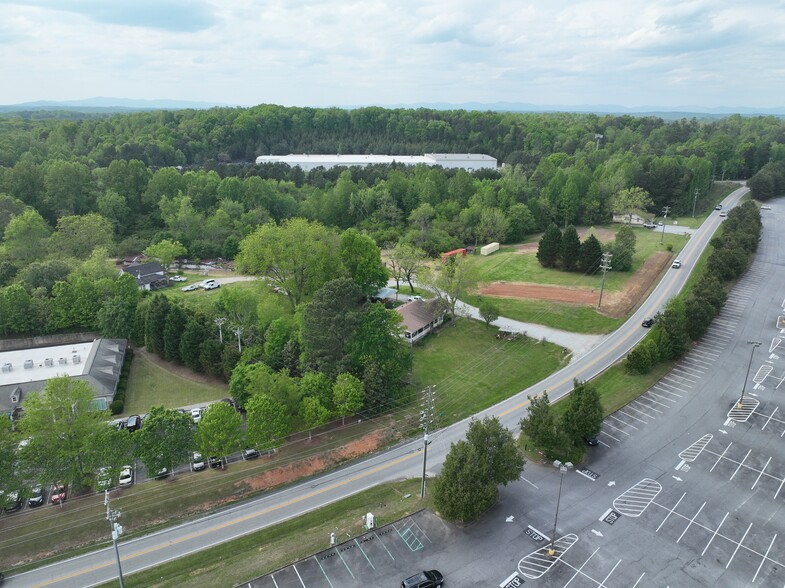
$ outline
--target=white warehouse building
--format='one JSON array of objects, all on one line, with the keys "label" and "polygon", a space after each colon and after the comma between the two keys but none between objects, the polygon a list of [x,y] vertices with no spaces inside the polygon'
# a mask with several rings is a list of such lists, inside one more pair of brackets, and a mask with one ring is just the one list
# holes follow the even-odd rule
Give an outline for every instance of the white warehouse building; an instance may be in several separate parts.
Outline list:
[{"label": "white warehouse building", "polygon": [[496,170],[497,166],[497,159],[485,154],[464,154],[431,153],[420,156],[359,154],[355,155],[327,154],[292,154],[280,156],[260,156],[256,158],[256,164],[269,163],[285,163],[292,167],[299,167],[304,171],[309,171],[319,167],[327,169],[339,166],[347,167],[397,163],[404,165],[414,165],[441,166],[447,169],[463,169],[469,172],[484,169]]}]

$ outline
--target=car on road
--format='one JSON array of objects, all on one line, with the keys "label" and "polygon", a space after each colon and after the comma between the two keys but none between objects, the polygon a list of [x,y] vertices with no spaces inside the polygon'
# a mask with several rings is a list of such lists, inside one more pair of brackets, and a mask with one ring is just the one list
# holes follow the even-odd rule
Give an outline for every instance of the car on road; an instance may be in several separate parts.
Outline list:
[{"label": "car on road", "polygon": [[444,579],[442,574],[437,570],[432,570],[428,571],[424,571],[409,577],[401,582],[401,588],[438,588],[443,586]]},{"label": "car on road", "polygon": [[656,228],[657,224],[656,226],[655,223],[651,222],[645,222],[643,225],[643,227],[648,229],[652,229]]},{"label": "car on road", "polygon": [[192,457],[192,471],[201,471],[206,469],[206,464],[204,459],[201,453],[197,452],[193,452]]},{"label": "car on road", "polygon": [[727,212],[725,211],[721,211],[723,212],[720,212],[719,216],[725,218],[723,217],[727,217]]},{"label": "car on road", "polygon": [[202,418],[202,409],[200,408],[193,408],[190,412],[191,417],[194,423],[194,424],[198,424],[201,420]]},{"label": "car on road", "polygon": [[50,502],[53,504],[60,504],[66,500],[67,496],[67,486],[60,482],[56,482],[52,487]]},{"label": "car on road", "polygon": [[655,322],[653,318],[647,318],[642,321],[642,326],[646,328],[650,328],[654,323]]},{"label": "car on road", "polygon": [[125,465],[122,469],[119,476],[119,487],[127,487],[132,485],[134,480],[133,470],[130,465]]},{"label": "car on road", "polygon": [[142,425],[142,418],[138,415],[132,415],[127,418],[126,424],[126,428],[129,432],[133,432],[140,429]]},{"label": "car on road", "polygon": [[181,288],[181,291],[186,292],[194,291],[199,289],[199,284],[194,283],[188,285]]},{"label": "car on road", "polygon": [[715,206],[715,210],[722,210],[722,206],[723,205],[719,204]]},{"label": "car on road", "polygon": [[672,268],[679,268],[683,265],[682,264],[681,260],[677,259],[675,260],[674,260],[672,264]]},{"label": "car on road", "polygon": [[30,497],[28,500],[28,508],[34,508],[43,505],[45,501],[46,496],[44,488],[42,485],[36,485],[31,489],[30,493]]}]

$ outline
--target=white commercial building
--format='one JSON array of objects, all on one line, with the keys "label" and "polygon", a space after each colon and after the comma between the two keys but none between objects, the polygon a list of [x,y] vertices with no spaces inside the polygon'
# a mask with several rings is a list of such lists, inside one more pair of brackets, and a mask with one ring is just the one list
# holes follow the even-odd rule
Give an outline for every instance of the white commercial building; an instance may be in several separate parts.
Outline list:
[{"label": "white commercial building", "polygon": [[292,167],[299,167],[304,171],[309,171],[319,167],[327,169],[335,167],[367,166],[377,164],[390,164],[440,166],[447,169],[463,169],[467,171],[472,171],[497,168],[497,160],[489,155],[479,154],[461,154],[431,153],[420,156],[390,155],[378,155],[304,154],[292,154],[280,156],[259,156],[256,160],[256,164],[269,163],[284,163]]}]

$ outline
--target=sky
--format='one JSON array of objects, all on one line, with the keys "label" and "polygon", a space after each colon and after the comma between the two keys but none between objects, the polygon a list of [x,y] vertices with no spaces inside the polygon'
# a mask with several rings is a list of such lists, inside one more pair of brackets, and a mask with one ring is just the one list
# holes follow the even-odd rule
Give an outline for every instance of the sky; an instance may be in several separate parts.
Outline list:
[{"label": "sky", "polygon": [[483,0],[0,0],[0,105],[42,100],[73,100],[97,97],[188,100],[231,105],[341,106],[433,103],[508,102],[541,105],[618,105],[624,107],[785,107],[785,0]]}]

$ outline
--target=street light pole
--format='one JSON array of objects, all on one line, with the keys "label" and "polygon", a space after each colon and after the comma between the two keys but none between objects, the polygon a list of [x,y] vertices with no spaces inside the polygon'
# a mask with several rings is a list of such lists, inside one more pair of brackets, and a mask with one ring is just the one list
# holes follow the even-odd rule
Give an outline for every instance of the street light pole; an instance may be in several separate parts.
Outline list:
[{"label": "street light pole", "polygon": [[601,290],[598,301],[597,310],[601,309],[600,308],[604,290],[604,284],[607,271],[611,270],[611,266],[610,264],[613,254],[608,252],[607,253],[603,253],[600,268],[602,272]]},{"label": "street light pole", "polygon": [[698,188],[696,187],[694,191],[693,207],[692,214],[693,218],[695,218],[695,212],[697,199],[698,193]]},{"label": "street light pole", "polygon": [[219,339],[221,344],[223,344],[222,329],[223,324],[228,320],[224,317],[218,317],[214,319],[214,323],[218,326],[219,330]]},{"label": "street light pole", "polygon": [[555,546],[556,531],[560,501],[564,475],[567,471],[573,467],[572,463],[568,462],[562,464],[559,460],[555,460],[553,464],[559,470],[560,476],[559,490],[557,500],[553,531],[551,541],[551,545],[548,550],[549,557],[554,557],[556,553]]},{"label": "street light pole", "polygon": [[760,341],[756,341],[748,340],[747,343],[752,346],[751,351],[749,362],[744,381],[743,386],[741,397],[737,405],[737,409],[743,409],[743,404],[744,396],[746,388],[746,383],[748,378],[755,349],[762,344]]},{"label": "street light pole", "polygon": [[667,215],[670,211],[670,207],[666,206],[663,210],[664,214],[663,219],[662,229],[661,240],[661,245],[663,242],[665,229],[665,225],[667,220]]}]

